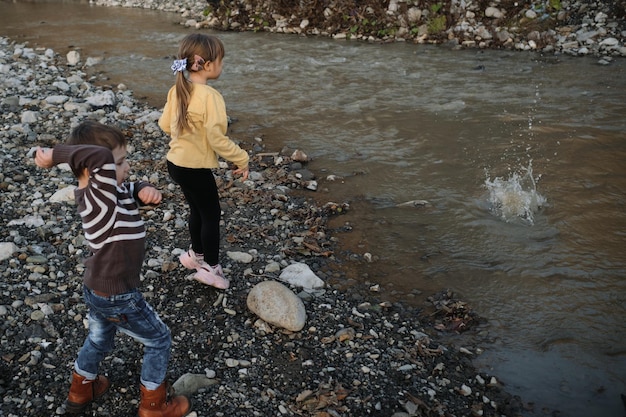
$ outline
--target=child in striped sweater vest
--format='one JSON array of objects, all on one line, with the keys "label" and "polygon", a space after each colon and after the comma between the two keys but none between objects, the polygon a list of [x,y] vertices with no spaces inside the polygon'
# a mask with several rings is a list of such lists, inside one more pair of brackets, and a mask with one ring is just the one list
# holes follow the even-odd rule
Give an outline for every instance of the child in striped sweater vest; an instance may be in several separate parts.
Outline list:
[{"label": "child in striped sweater vest", "polygon": [[145,227],[139,212],[139,205],[160,204],[162,196],[159,190],[146,182],[125,182],[130,166],[126,160],[127,150],[126,137],[119,129],[92,121],[86,121],[73,129],[66,143],[57,145],[51,149],[37,148],[34,161],[41,168],[50,168],[61,163],[68,163],[78,180],[75,199],[91,254],[84,262],[83,294],[88,308],[89,333],[74,364],[74,370],[66,407],[69,413],[81,413],[91,402],[104,394],[109,388],[109,380],[98,372],[100,361],[114,348],[114,338],[117,331],[125,332],[145,346],[141,374],[141,400],[138,413],[140,417],[162,416],[179,417],[188,414],[191,405],[185,396],[168,396],[166,378],[171,346],[170,330],[144,298],[138,288],[145,252]]}]

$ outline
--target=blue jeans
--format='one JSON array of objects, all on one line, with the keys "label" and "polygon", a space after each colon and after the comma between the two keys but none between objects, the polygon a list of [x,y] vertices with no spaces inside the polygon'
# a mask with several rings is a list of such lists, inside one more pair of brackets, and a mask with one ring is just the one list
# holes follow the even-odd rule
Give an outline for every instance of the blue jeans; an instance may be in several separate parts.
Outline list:
[{"label": "blue jeans", "polygon": [[141,374],[141,383],[148,389],[156,389],[165,379],[170,355],[171,341],[171,335],[170,330],[146,301],[140,291],[136,289],[128,293],[107,297],[102,297],[95,294],[88,288],[84,286],[83,292],[85,301],[89,309],[88,319],[89,325],[89,333],[79,353],[75,363],[75,371],[88,379],[97,377],[99,364],[106,354],[114,348],[114,338],[117,330],[127,334],[144,345],[144,353]]}]

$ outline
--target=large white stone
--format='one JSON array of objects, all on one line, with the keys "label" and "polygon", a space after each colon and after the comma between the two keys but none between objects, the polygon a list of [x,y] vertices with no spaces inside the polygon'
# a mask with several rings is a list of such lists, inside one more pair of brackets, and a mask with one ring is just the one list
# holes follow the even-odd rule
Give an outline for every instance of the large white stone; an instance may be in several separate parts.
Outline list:
[{"label": "large white stone", "polygon": [[306,321],[306,311],[302,300],[287,287],[281,283],[276,281],[265,281],[254,286],[248,295],[247,300],[247,305],[249,309],[261,319],[273,325],[292,331],[299,331],[303,328]]},{"label": "large white stone", "polygon": [[279,277],[280,280],[295,286],[311,289],[321,288],[325,285],[324,281],[317,276],[309,267],[309,266],[303,263],[295,263],[286,267],[281,273]]}]

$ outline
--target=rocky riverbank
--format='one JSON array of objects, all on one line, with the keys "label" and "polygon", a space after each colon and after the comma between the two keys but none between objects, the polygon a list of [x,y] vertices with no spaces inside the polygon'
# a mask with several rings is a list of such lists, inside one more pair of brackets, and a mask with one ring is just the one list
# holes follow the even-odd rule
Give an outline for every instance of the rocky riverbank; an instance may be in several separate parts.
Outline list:
[{"label": "rocky riverbank", "polygon": [[[310,201],[307,194],[316,188],[314,176],[291,150],[266,149],[261,138],[234,137],[251,155],[251,178],[243,183],[233,178],[226,167],[216,171],[223,207],[223,266],[233,285],[222,292],[190,280],[177,257],[187,247],[186,208],[180,191],[170,180],[163,163],[168,141],[156,124],[160,111],[140,102],[122,85],[98,88],[82,67],[67,65],[76,56],[60,56],[50,49],[35,49],[0,38],[0,102],[2,118],[0,157],[0,208],[3,225],[0,236],[0,415],[9,417],[63,415],[73,360],[85,337],[86,310],[81,293],[85,247],[75,207],[62,192],[75,183],[70,171],[37,169],[28,153],[33,146],[52,146],[63,140],[73,125],[88,117],[121,127],[130,138],[129,157],[134,177],[148,180],[165,192],[162,205],[142,211],[149,231],[142,291],[173,332],[170,380],[192,373],[204,386],[191,394],[195,416],[520,416],[521,400],[508,394],[495,376],[477,372],[470,361],[482,349],[465,345],[460,335],[455,346],[442,343],[438,331],[461,332],[478,322],[468,306],[445,292],[432,297],[432,310],[426,312],[378,299],[377,294],[344,293],[332,287],[341,277],[332,234],[325,222],[346,207],[330,202],[321,206]],[[278,280],[281,270],[295,262],[307,264],[327,285],[313,292],[292,287],[305,304],[307,319],[302,331],[292,332],[262,322],[245,307],[248,293],[259,281]],[[142,351],[129,337],[119,336],[116,348],[102,364],[102,371],[109,376],[113,388],[87,414],[103,416],[135,416],[139,391],[138,383]]]},{"label": "rocky riverbank", "polygon": [[374,42],[405,42],[444,44],[457,48],[507,49],[579,56],[598,56],[600,64],[609,64],[613,58],[626,56],[626,0],[535,0],[529,1],[501,0],[487,1],[391,0],[382,2],[375,0],[360,1],[346,0],[323,1],[303,0],[298,2],[250,0],[187,0],[176,2],[165,0],[93,0],[97,5],[147,8],[181,13],[181,24],[190,27],[242,31],[264,31],[312,36],[328,36],[337,39],[350,39]]}]

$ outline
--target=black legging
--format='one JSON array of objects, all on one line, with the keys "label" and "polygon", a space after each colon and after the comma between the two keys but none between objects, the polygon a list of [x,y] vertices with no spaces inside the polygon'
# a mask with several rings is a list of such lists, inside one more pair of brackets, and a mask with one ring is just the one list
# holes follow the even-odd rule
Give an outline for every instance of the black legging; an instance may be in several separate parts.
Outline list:
[{"label": "black legging", "polygon": [[212,169],[200,169],[180,167],[167,160],[168,171],[171,177],[181,188],[190,209],[190,213],[188,223],[193,252],[204,254],[205,261],[212,266],[219,263],[220,227],[221,208],[219,202],[219,195]]}]

